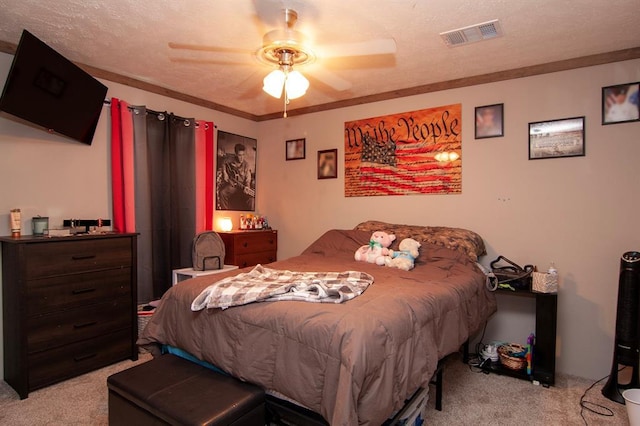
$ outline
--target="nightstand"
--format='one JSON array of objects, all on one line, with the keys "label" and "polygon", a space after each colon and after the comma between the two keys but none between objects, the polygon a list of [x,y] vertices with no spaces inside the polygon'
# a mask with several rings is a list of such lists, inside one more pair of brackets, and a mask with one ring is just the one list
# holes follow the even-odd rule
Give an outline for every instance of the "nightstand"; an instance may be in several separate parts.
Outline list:
[{"label": "nightstand", "polygon": [[207,275],[216,274],[229,271],[231,270],[238,269],[238,266],[234,265],[223,265],[223,269],[197,271],[192,268],[187,268],[177,269],[172,271],[172,285],[175,285],[180,282],[191,278],[196,277]]},{"label": "nightstand", "polygon": [[225,245],[225,264],[236,265],[241,268],[251,266],[258,264],[265,264],[273,262],[277,260],[277,230],[250,230],[248,231],[242,231],[220,232],[219,234]]}]

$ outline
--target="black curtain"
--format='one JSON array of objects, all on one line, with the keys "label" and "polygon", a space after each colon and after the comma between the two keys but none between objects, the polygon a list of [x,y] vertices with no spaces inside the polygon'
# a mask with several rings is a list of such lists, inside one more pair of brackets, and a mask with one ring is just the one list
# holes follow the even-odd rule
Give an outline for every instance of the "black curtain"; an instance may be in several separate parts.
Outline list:
[{"label": "black curtain", "polygon": [[134,165],[136,204],[136,229],[140,234],[138,242],[138,300],[147,301],[159,298],[171,287],[172,270],[191,266],[191,254],[192,240],[196,233],[195,132],[195,120],[191,118],[182,118],[169,113],[149,110],[143,107],[134,107],[132,111],[134,115]]}]

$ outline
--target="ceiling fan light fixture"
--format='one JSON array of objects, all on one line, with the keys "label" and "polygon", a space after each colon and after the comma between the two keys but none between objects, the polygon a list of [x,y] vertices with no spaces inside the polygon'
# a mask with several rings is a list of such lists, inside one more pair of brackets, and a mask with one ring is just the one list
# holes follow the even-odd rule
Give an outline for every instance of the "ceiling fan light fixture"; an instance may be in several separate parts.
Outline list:
[{"label": "ceiling fan light fixture", "polygon": [[306,92],[309,86],[309,81],[298,71],[294,71],[289,72],[286,76],[285,83],[285,89],[288,99],[295,99],[303,96]]},{"label": "ceiling fan light fixture", "polygon": [[285,90],[287,99],[295,99],[304,95],[309,87],[309,82],[299,71],[290,71],[286,72],[281,69],[276,69],[269,73],[263,80],[263,90],[270,95],[276,98],[281,98],[284,89]]},{"label": "ceiling fan light fixture", "polygon": [[285,84],[286,76],[284,72],[280,69],[276,69],[269,73],[263,80],[263,90],[270,95],[276,98],[281,98],[283,89]]}]

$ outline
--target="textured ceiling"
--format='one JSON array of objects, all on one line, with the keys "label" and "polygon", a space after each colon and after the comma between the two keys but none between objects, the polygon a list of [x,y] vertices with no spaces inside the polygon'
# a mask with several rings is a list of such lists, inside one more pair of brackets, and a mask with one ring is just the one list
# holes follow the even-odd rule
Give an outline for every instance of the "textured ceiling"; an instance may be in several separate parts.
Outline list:
[{"label": "textured ceiling", "polygon": [[[194,0],[184,1],[152,0],[0,0],[0,41],[17,45],[22,29],[26,29],[71,60],[145,82],[256,116],[262,116],[282,111],[282,102],[261,92],[262,78],[271,70],[249,53],[174,50],[168,47],[169,42],[236,48],[252,52],[260,48],[264,33],[282,26],[279,10],[287,6],[298,11],[299,17],[296,28],[309,36],[315,45],[349,43],[392,37],[397,43],[397,54],[344,60],[319,59],[298,69],[309,78],[312,85],[304,97],[292,101],[288,109],[297,109],[479,75],[632,48],[640,47],[640,0],[586,0],[570,1],[548,0],[384,0],[321,0]],[[451,48],[444,43],[439,33],[487,21],[499,19],[504,36],[486,41]],[[314,70],[318,66],[351,83],[350,90],[338,91],[314,78]]]}]

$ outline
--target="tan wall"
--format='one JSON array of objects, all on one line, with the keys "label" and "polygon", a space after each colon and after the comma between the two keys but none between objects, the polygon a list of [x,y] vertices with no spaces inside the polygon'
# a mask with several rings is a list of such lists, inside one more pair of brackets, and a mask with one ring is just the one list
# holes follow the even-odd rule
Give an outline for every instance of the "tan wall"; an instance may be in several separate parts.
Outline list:
[{"label": "tan wall", "polygon": [[[640,60],[625,62],[440,92],[259,123],[258,208],[279,231],[279,257],[287,257],[298,253],[328,228],[350,228],[363,220],[376,219],[400,223],[462,227],[477,231],[485,240],[490,253],[481,261],[486,265],[500,253],[521,264],[532,263],[545,270],[553,260],[559,270],[561,282],[558,318],[558,371],[593,378],[607,375],[611,366],[620,255],[629,250],[640,250],[640,230],[637,218],[640,211],[640,122],[601,126],[601,87],[640,80]],[[462,194],[344,198],[343,175],[343,127],[345,121],[453,104],[462,103],[463,167]],[[528,122],[583,116],[586,120],[586,157],[528,161]],[[500,296],[500,313],[490,321],[485,342],[492,339],[524,342],[533,328],[530,301]],[[505,137],[474,140],[473,107],[504,102],[505,112]],[[338,179],[316,180],[317,150],[338,148],[339,170]],[[306,160],[285,161],[285,139],[307,138]]]},{"label": "tan wall", "polygon": [[[297,254],[328,228],[350,228],[361,221],[373,218],[393,222],[464,227],[477,231],[485,239],[489,252],[483,264],[502,254],[520,263],[533,263],[544,269],[553,260],[561,275],[558,326],[558,370],[595,379],[608,373],[611,365],[620,254],[631,249],[640,250],[640,233],[634,220],[640,210],[639,122],[605,126],[600,125],[600,87],[640,80],[640,60],[626,62],[435,93],[259,123],[255,123],[106,81],[110,96],[120,97],[132,103],[214,121],[221,130],[258,138],[258,166],[257,211],[266,216],[279,233],[279,258]],[[343,177],[343,126],[345,121],[426,108],[460,102],[463,107],[463,186],[461,195],[439,195],[344,198]],[[9,234],[9,209],[17,207],[23,208],[23,227],[26,231],[31,215],[49,215],[55,224],[69,217],[111,217],[107,107],[105,109],[91,148],[0,118],[0,235]],[[529,122],[586,115],[586,157],[529,161],[527,157],[527,131]],[[524,340],[532,328],[531,305],[509,297],[500,297],[498,315],[490,321],[486,339]],[[495,103],[505,103],[505,137],[480,140],[473,139],[473,107]],[[339,179],[316,180],[317,150],[339,148]],[[285,139],[307,138],[306,160],[285,161]],[[0,53],[0,81],[4,82],[12,56]]]}]

